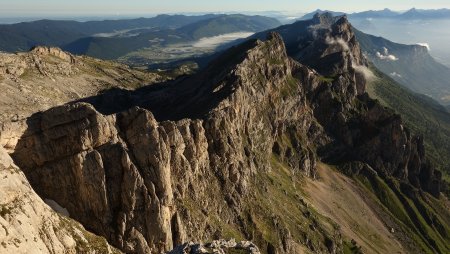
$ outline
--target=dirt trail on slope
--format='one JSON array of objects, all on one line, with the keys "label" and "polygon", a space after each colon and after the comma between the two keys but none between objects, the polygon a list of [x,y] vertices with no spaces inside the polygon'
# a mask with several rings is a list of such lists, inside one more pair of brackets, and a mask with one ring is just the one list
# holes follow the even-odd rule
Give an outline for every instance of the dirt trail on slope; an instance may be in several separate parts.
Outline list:
[{"label": "dirt trail on slope", "polygon": [[308,179],[304,190],[307,194],[307,199],[311,204],[319,213],[330,218],[341,226],[341,231],[345,238],[356,240],[358,246],[362,246],[363,253],[406,253],[389,229],[385,227],[382,221],[364,200],[360,193],[359,188],[353,180],[338,172],[325,164],[318,164],[317,168],[320,179],[316,180]]}]

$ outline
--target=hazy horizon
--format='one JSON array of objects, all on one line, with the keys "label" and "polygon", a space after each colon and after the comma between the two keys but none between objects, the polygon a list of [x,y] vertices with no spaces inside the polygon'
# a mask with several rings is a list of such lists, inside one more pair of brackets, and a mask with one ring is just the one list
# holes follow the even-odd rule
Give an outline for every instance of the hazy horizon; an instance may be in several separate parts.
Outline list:
[{"label": "hazy horizon", "polygon": [[[375,10],[382,10],[387,8],[375,9],[368,9],[357,11],[348,12],[325,8],[318,8],[306,11],[278,11],[274,10],[258,11],[216,11],[194,12],[169,12],[147,13],[123,14],[89,14],[91,15],[83,14],[39,14],[29,16],[23,15],[3,15],[0,9],[0,24],[9,24],[21,22],[30,22],[43,19],[60,20],[71,20],[83,22],[88,21],[109,20],[144,18],[149,18],[164,14],[171,15],[193,15],[216,14],[235,14],[237,13],[249,15],[264,15],[273,17],[278,15],[286,17],[291,16],[296,17],[300,17],[306,13],[310,13],[318,9],[340,12],[344,12],[349,14],[366,11]],[[396,10],[388,8],[389,9],[401,13],[417,7],[410,7],[412,8],[401,10]],[[431,8],[433,9],[420,8],[421,10],[450,9],[446,7],[444,8]]]},{"label": "hazy horizon", "polygon": [[431,0],[427,1],[419,0],[399,0],[394,2],[387,0],[347,0],[336,2],[332,2],[325,0],[320,0],[312,2],[300,3],[294,0],[281,0],[277,1],[269,0],[248,0],[244,2],[236,0],[228,0],[226,3],[203,0],[195,0],[187,2],[180,0],[155,1],[141,0],[133,0],[125,2],[117,0],[99,0],[95,1],[79,0],[76,3],[53,0],[42,0],[38,2],[30,0],[17,0],[13,2],[9,0],[0,0],[0,19],[17,18],[27,19],[34,18],[49,18],[112,17],[124,17],[153,16],[159,14],[165,14],[188,13],[192,14],[211,13],[242,12],[242,13],[261,12],[309,13],[317,9],[339,11],[349,13],[370,10],[380,10],[386,8],[397,11],[405,11],[412,8],[425,9],[433,9],[450,8],[450,1],[446,0]]}]

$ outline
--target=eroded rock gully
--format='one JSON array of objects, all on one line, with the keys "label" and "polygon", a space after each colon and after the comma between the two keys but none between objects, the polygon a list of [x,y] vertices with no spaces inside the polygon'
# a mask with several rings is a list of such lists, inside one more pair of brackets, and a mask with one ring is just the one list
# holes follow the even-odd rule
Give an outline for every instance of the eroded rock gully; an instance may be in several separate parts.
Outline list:
[{"label": "eroded rock gully", "polygon": [[[314,177],[317,158],[338,163],[361,161],[368,164],[381,174],[397,177],[438,195],[440,176],[425,162],[421,140],[412,136],[402,124],[400,118],[369,98],[364,93],[364,77],[354,63],[365,65],[360,52],[348,53],[347,48],[327,42],[321,43],[321,47],[328,45],[318,63],[323,59],[329,64],[346,65],[345,69],[332,72],[335,77],[331,82],[315,71],[289,58],[282,39],[278,34],[272,33],[266,41],[251,40],[226,52],[204,71],[191,78],[139,93],[123,95],[124,105],[137,105],[141,107],[121,107],[107,116],[97,112],[108,107],[101,98],[93,98],[94,104],[84,103],[69,104],[36,114],[27,120],[26,129],[17,142],[10,142],[13,157],[40,196],[54,200],[69,211],[71,217],[82,223],[89,230],[105,237],[114,246],[128,253],[157,253],[167,251],[189,240],[200,240],[216,237],[218,223],[232,224],[236,231],[247,237],[261,237],[247,225],[256,223],[253,217],[245,218],[246,200],[254,196],[258,187],[255,180],[263,173],[275,170],[273,160],[287,165],[291,171]],[[320,252],[332,252],[341,247],[340,235],[336,235],[320,243],[313,243],[306,237],[302,240],[296,239],[277,217],[272,217],[278,245],[267,244],[264,250],[292,253],[296,244],[302,244]],[[316,40],[326,40],[332,38],[353,41],[354,36],[346,24],[346,20],[338,20]],[[312,228],[319,228],[318,222],[314,222]],[[329,51],[334,57],[325,57]],[[213,213],[219,220],[212,220]]]}]

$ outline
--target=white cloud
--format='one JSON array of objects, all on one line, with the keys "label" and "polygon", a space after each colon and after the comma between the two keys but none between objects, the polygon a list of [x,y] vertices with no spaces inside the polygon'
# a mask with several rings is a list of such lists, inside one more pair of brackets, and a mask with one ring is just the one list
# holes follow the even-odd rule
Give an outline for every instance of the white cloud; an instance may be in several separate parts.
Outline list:
[{"label": "white cloud", "polygon": [[396,72],[393,72],[389,74],[393,77],[402,78],[402,75]]},{"label": "white cloud", "polygon": [[356,70],[355,71],[363,75],[366,81],[367,82],[368,82],[372,81],[376,79],[376,77],[372,71],[367,67],[362,65],[356,65],[352,63],[352,67]]},{"label": "white cloud", "polygon": [[345,51],[349,51],[351,59],[352,67],[354,68],[355,72],[357,72],[363,75],[365,79],[366,83],[376,79],[376,77],[372,71],[367,67],[363,65],[359,65],[355,62],[354,57],[347,42],[341,38],[336,38],[327,37],[325,42],[329,45],[337,45],[341,46],[342,50]]},{"label": "white cloud", "polygon": [[349,45],[341,38],[336,38],[338,39],[327,37],[326,39],[326,43],[330,45],[340,45],[344,52],[345,51],[349,51]]},{"label": "white cloud", "polygon": [[376,56],[380,59],[382,60],[395,61],[399,60],[395,55],[389,54],[389,50],[385,47],[383,47],[383,53],[377,52],[376,51]]},{"label": "white cloud", "polygon": [[430,45],[427,43],[418,43],[416,44],[427,48],[428,51],[430,51]]},{"label": "white cloud", "polygon": [[205,37],[198,40],[198,41],[194,42],[192,46],[196,48],[215,48],[227,42],[228,42],[241,38],[245,38],[250,36],[254,33],[250,32],[236,32],[232,33],[224,34],[221,35],[209,37]]}]

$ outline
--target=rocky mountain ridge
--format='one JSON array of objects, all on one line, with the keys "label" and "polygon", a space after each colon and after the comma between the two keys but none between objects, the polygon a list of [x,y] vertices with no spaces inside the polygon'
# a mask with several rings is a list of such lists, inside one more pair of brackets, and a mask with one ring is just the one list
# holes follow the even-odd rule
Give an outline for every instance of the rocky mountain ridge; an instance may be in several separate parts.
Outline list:
[{"label": "rocky mountain ridge", "polygon": [[126,89],[136,88],[143,85],[162,81],[166,79],[163,75],[135,70],[123,65],[82,56],[75,56],[58,48],[48,47],[36,47],[29,52],[13,54],[9,53],[0,53],[0,88],[2,92],[0,96],[0,105],[2,109],[0,116],[0,122],[7,122],[14,120],[23,119],[40,110],[45,110],[51,107],[89,96],[95,95],[102,91],[116,87]]},{"label": "rocky mountain ridge", "polygon": [[[244,116],[251,112],[250,105],[245,106],[235,99],[230,99],[218,103],[234,103],[227,111],[218,110],[209,113],[219,115],[206,120],[182,120],[175,122],[157,122],[150,111],[136,108],[114,115],[102,116],[89,104],[77,104],[53,109],[29,120],[29,127],[14,150],[13,156],[16,160],[26,162],[20,167],[30,169],[28,177],[41,196],[51,197],[71,213],[78,215],[77,219],[90,227],[96,234],[104,235],[116,246],[127,252],[151,252],[168,251],[176,244],[181,244],[186,238],[183,225],[176,208],[175,197],[181,199],[190,192],[196,196],[205,195],[203,186],[197,178],[209,175],[217,182],[217,187],[229,190],[224,198],[232,202],[239,202],[240,196],[246,193],[250,175],[255,174],[257,170],[270,169],[268,159],[272,149],[271,140],[263,141],[262,137],[270,136],[272,132],[269,119],[256,126],[249,121],[243,124]],[[287,59],[281,39],[277,37],[272,41],[256,44],[258,50],[248,51],[249,58],[238,71],[246,71],[248,64],[258,64],[263,50],[275,58],[282,54]],[[262,72],[269,69],[280,73],[279,80],[272,80],[282,86],[287,74],[291,71],[280,64],[273,67],[265,65],[260,67]],[[308,158],[314,153],[304,150],[305,160],[296,164],[296,169],[305,164],[305,171],[313,168],[314,158]],[[235,149],[249,141],[251,146],[247,152],[253,159],[249,159],[243,149]],[[67,163],[79,166],[79,173],[75,173],[74,168],[63,166]],[[52,185],[45,187],[45,182],[64,183],[64,187]],[[52,139],[54,131],[62,133],[59,139]],[[52,171],[45,180],[40,173]],[[262,95],[258,95],[256,89],[252,89],[253,95],[265,99]],[[224,127],[219,123],[224,120],[231,122]],[[268,84],[270,89],[278,90],[277,85]],[[255,82],[255,74],[248,73]],[[245,138],[245,133],[254,138]],[[200,186],[191,186],[194,181]],[[254,140],[260,140],[264,142],[255,143]],[[42,144],[48,148],[43,151]],[[84,132],[84,138],[78,135]],[[259,125],[266,127],[259,130]],[[28,160],[22,156],[35,159]],[[233,138],[229,133],[235,133]],[[248,88],[243,86],[239,90]],[[96,169],[91,167],[97,165]]]},{"label": "rocky mountain ridge", "polygon": [[[299,21],[291,25],[284,26],[272,30],[280,33],[284,40],[288,55],[318,71],[324,81],[328,82],[334,94],[326,98],[310,102],[316,106],[316,116],[321,124],[331,132],[337,139],[339,146],[347,147],[350,153],[340,150],[336,152],[347,160],[361,160],[371,165],[378,164],[375,168],[387,168],[376,161],[392,160],[387,152],[381,152],[383,146],[388,147],[398,142],[395,146],[401,146],[405,145],[405,149],[396,147],[406,152],[392,165],[388,165],[390,169],[382,170],[389,175],[394,174],[404,179],[410,177],[417,187],[420,173],[408,172],[408,158],[414,155],[409,155],[410,147],[416,154],[423,146],[423,141],[412,136],[410,131],[404,129],[399,116],[394,114],[369,98],[365,94],[365,85],[367,81],[375,77],[368,68],[368,63],[363,54],[346,16],[335,17],[328,13],[321,15],[316,15],[312,20]],[[367,132],[372,132],[371,128],[382,130],[390,124],[394,125],[388,129],[388,133],[397,128],[402,141],[392,141],[393,137],[384,137],[380,135],[380,139],[373,140],[374,136]],[[436,182],[423,183],[424,189],[430,190],[439,184],[440,173],[436,173]],[[365,141],[374,142],[380,145],[378,152],[374,154],[374,146],[360,147]],[[326,112],[334,103],[339,106],[337,112]],[[419,168],[425,168],[426,161],[421,151],[421,160]],[[355,100],[367,105],[357,110],[354,104]],[[296,30],[301,31],[301,36],[294,35]],[[255,37],[260,38],[265,34],[256,34]],[[380,144],[382,140],[389,140],[386,144]],[[436,195],[440,191],[431,191]],[[380,125],[379,122],[384,122],[385,126]],[[332,158],[332,160],[342,160],[339,158]],[[360,152],[367,149],[371,152]],[[391,154],[401,154],[396,151]],[[431,173],[435,169],[429,169]],[[370,155],[375,157],[369,159]]]},{"label": "rocky mountain ridge", "polygon": [[[380,203],[379,209],[388,211],[387,215],[405,234],[393,236],[408,250],[444,252],[450,248],[445,243],[447,226],[444,211],[419,206],[424,196],[433,200],[440,195],[440,174],[425,160],[422,140],[414,135],[404,126],[400,117],[370,98],[365,92],[367,62],[363,57],[346,17],[334,20],[326,16],[318,16],[311,22],[317,25],[307,36],[312,39],[297,56],[301,63],[291,59],[280,34],[270,33],[266,41],[250,40],[227,51],[203,71],[193,76],[132,91],[117,90],[38,113],[24,121],[19,121],[23,131],[11,127],[11,135],[0,135],[0,144],[7,144],[12,157],[41,197],[53,200],[89,230],[106,238],[110,244],[127,253],[155,253],[166,252],[190,240],[199,242],[233,236],[254,241],[263,253],[341,253],[347,248],[359,249],[340,228],[338,221],[322,218],[302,197],[301,185],[305,177],[317,179],[317,164],[322,161],[335,165],[348,175],[364,178],[376,183],[385,181],[388,192],[405,200],[400,206],[407,210],[405,222],[392,214],[388,204]],[[432,221],[433,228],[425,228],[417,218],[422,216]],[[417,230],[420,241],[407,240],[416,237],[410,230]]]}]

